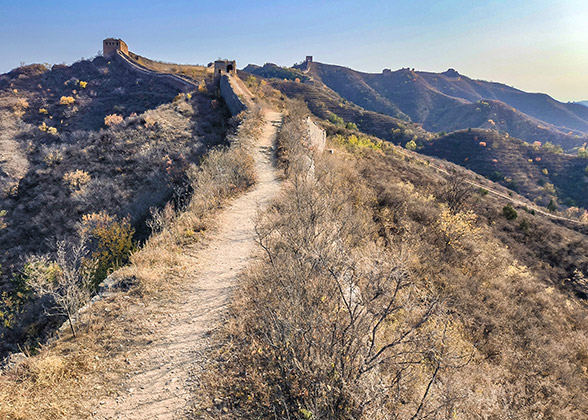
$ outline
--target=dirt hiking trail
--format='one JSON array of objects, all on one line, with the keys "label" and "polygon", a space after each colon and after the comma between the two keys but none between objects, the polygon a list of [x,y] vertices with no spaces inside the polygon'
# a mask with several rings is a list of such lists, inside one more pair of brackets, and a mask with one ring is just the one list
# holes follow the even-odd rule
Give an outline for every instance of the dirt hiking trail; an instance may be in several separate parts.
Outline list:
[{"label": "dirt hiking trail", "polygon": [[201,371],[209,353],[211,332],[221,325],[239,272],[245,268],[252,255],[255,245],[254,218],[259,208],[264,206],[279,190],[279,184],[272,161],[273,146],[282,117],[281,113],[264,110],[264,124],[262,133],[254,146],[254,152],[258,181],[253,189],[235,200],[218,215],[217,222],[218,227],[205,246],[186,250],[188,271],[178,303],[161,309],[161,313],[146,313],[158,330],[152,343],[137,353],[129,363],[136,368],[133,374],[124,384],[122,393],[110,400],[102,400],[93,411],[93,419],[183,419],[190,406],[190,392],[191,374]]}]

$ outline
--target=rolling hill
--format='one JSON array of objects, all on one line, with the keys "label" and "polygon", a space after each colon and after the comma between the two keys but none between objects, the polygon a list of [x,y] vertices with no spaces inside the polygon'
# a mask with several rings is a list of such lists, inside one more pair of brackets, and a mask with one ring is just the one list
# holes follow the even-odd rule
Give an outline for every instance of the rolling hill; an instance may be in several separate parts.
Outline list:
[{"label": "rolling hill", "polygon": [[[342,67],[313,63],[307,74],[314,74],[311,80],[304,82],[290,78],[281,78],[285,70],[268,71],[267,67],[247,66],[248,71],[262,77],[269,77],[271,85],[287,96],[303,100],[313,114],[322,119],[354,124],[360,131],[400,145],[413,140],[420,153],[445,159],[474,171],[519,193],[543,206],[548,206],[550,202],[562,209],[579,206],[588,209],[588,158],[563,153],[557,145],[564,139],[568,146],[582,147],[586,139],[568,135],[547,127],[546,123],[523,113],[496,99],[470,102],[462,98],[456,99],[429,89],[422,83],[418,84],[420,95],[412,95],[412,88],[406,88],[405,110],[412,114],[416,113],[431,121],[428,126],[433,132],[426,131],[427,124],[416,124],[404,114],[399,113],[393,104],[366,83],[361,74]],[[419,76],[410,70],[386,73],[386,78],[397,79],[403,74],[414,74],[413,79]],[[511,133],[527,133],[526,138],[543,139],[531,142],[516,137]],[[475,93],[462,86],[462,95],[475,100]],[[457,72],[449,71],[442,77],[458,79]],[[426,108],[417,98],[428,97]],[[291,69],[293,73],[305,74],[302,69]],[[344,91],[339,93],[333,88],[338,86]],[[401,86],[406,84],[397,80]]]},{"label": "rolling hill", "polygon": [[[12,147],[1,163],[6,176],[0,216],[0,248],[7,269],[2,285],[26,296],[15,313],[23,318],[0,331],[0,352],[24,348],[32,357],[9,358],[10,366],[0,373],[0,418],[146,418],[158,413],[165,417],[382,419],[467,418],[581,418],[588,411],[587,372],[588,224],[546,212],[512,191],[518,191],[542,204],[584,204],[588,193],[588,158],[563,154],[554,144],[528,143],[488,125],[432,134],[401,110],[393,116],[360,107],[302,70],[249,66],[248,71],[270,78],[262,81],[241,72],[245,83],[229,78],[252,109],[242,118],[230,147],[215,149],[202,158],[209,146],[225,143],[233,124],[213,84],[189,93],[128,67],[115,58],[82,62],[91,71],[82,75],[70,67],[22,69],[22,73],[1,76],[0,105],[6,134],[0,140]],[[105,232],[102,220],[116,220],[120,229],[105,238],[119,245],[120,230],[144,229],[144,215],[150,206],[159,207],[174,194],[180,198],[152,213],[148,240],[127,259],[116,262],[107,294],[76,314],[77,324],[46,345],[36,346],[48,322],[38,309],[56,296],[35,297],[29,290],[38,280],[55,282],[73,272],[66,260],[32,259],[20,271],[18,255],[49,254],[56,238],[67,238],[90,221]],[[498,99],[471,102],[460,98],[460,111],[446,123],[458,128],[494,116],[517,115]],[[198,66],[184,67],[142,59],[143,65],[209,81],[211,73]],[[75,271],[73,290],[89,289],[81,271]],[[110,90],[143,94],[127,103],[124,94],[110,97]],[[376,106],[395,108],[384,96],[372,97]],[[430,106],[452,102],[448,95],[431,99]],[[6,294],[0,295],[0,319],[7,326],[3,310]],[[435,113],[413,102],[420,113]],[[363,93],[374,93],[358,80]]]},{"label": "rolling hill", "polygon": [[387,70],[379,74],[362,73],[345,67],[313,62],[307,72],[316,82],[322,82],[345,99],[366,109],[421,124],[429,131],[450,131],[461,128],[476,128],[491,125],[495,129],[527,141],[550,141],[558,144],[568,151],[584,143],[588,133],[588,109],[578,104],[559,102],[544,94],[528,93],[503,84],[470,79],[451,69],[442,73],[419,72],[409,69],[393,71]]},{"label": "rolling hill", "polygon": [[[7,303],[2,292],[12,293],[18,286],[18,278],[27,255],[43,255],[51,252],[57,240],[67,240],[77,236],[81,224],[102,221],[135,233],[133,240],[142,240],[150,232],[145,223],[150,214],[150,208],[157,208],[185,193],[187,171],[211,147],[225,142],[230,114],[222,101],[205,89],[186,94],[166,79],[131,70],[118,56],[108,59],[101,57],[76,63],[70,66],[56,65],[49,68],[43,65],[32,65],[19,68],[0,76],[0,151],[3,155],[0,164],[0,321],[4,313],[2,305]],[[10,339],[0,339],[0,355],[10,343],[19,342],[42,333],[47,321],[32,301],[20,320],[25,329],[13,326],[6,332]],[[207,82],[212,82],[212,74],[201,67],[190,66],[186,71],[193,74],[196,69]]]},{"label": "rolling hill", "polygon": [[557,153],[547,148],[529,144],[521,140],[504,135],[492,130],[472,129],[455,131],[433,141],[423,143],[421,153],[445,159],[472,170],[525,196],[543,206],[548,206],[553,199],[553,204],[563,204],[567,206],[588,208],[588,159]]}]

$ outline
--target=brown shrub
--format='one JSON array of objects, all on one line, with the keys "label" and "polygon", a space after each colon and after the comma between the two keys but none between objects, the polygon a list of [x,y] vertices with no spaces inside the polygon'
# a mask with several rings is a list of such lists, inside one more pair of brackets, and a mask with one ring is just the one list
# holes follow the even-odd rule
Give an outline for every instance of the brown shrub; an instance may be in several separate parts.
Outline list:
[{"label": "brown shrub", "polygon": [[107,115],[104,119],[104,124],[107,126],[113,126],[121,124],[124,122],[124,118],[120,115],[116,114],[109,114],[111,115]]},{"label": "brown shrub", "polygon": [[[326,158],[311,160],[300,148],[288,149],[287,145],[294,133],[281,133],[282,155],[288,156],[288,175],[285,192],[260,217],[256,227],[263,258],[245,275],[232,312],[232,318],[221,338],[226,341],[203,383],[202,407],[228,413],[231,418],[321,418],[329,419],[419,417],[422,411],[430,408],[431,394],[441,373],[466,361],[471,350],[454,330],[451,316],[442,317],[442,306],[428,285],[406,269],[410,253],[401,247],[385,249],[378,239],[377,226],[372,220],[373,194],[350,165]],[[284,125],[284,130],[297,124]]]},{"label": "brown shrub", "polygon": [[232,140],[232,145],[211,150],[202,160],[199,166],[193,166],[188,169],[188,177],[192,190],[192,194],[188,203],[177,211],[170,203],[161,210],[152,209],[152,217],[149,226],[156,235],[152,236],[139,251],[133,254],[130,259],[131,265],[120,272],[121,276],[134,277],[139,281],[138,290],[143,294],[153,294],[172,290],[174,285],[162,280],[167,272],[180,264],[182,259],[182,245],[199,240],[201,232],[207,229],[215,212],[229,199],[249,188],[256,180],[254,161],[248,150],[251,136],[255,135],[260,124],[261,116],[252,114],[247,116]]}]

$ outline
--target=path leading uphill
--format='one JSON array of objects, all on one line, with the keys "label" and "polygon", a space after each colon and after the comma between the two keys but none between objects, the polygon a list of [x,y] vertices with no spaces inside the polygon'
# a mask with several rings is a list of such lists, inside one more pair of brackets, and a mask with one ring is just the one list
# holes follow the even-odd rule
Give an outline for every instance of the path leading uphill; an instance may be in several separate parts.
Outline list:
[{"label": "path leading uphill", "polygon": [[279,183],[272,163],[273,147],[282,116],[278,112],[264,111],[265,125],[255,147],[254,155],[259,180],[253,189],[236,200],[218,216],[218,229],[205,247],[186,251],[190,269],[182,296],[182,301],[170,308],[162,308],[162,313],[145,315],[152,317],[161,329],[151,344],[136,355],[130,363],[140,369],[124,385],[125,392],[110,401],[101,401],[93,417],[99,419],[182,419],[190,401],[190,374],[201,370],[208,354],[210,333],[221,325],[238,274],[248,263],[255,245],[254,218],[258,209],[264,206],[279,189]]}]

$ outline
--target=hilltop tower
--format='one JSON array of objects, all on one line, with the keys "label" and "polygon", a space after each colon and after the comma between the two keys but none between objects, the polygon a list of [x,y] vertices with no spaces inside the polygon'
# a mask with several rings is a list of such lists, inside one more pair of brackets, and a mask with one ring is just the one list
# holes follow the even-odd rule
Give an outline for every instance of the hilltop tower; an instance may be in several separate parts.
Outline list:
[{"label": "hilltop tower", "polygon": [[129,52],[127,44],[121,39],[108,38],[103,40],[103,57],[109,57],[115,54],[118,50],[128,56]]},{"label": "hilltop tower", "polygon": [[235,76],[236,74],[236,60],[218,60],[214,62],[214,70],[215,78],[220,76],[223,74],[227,74]]}]

